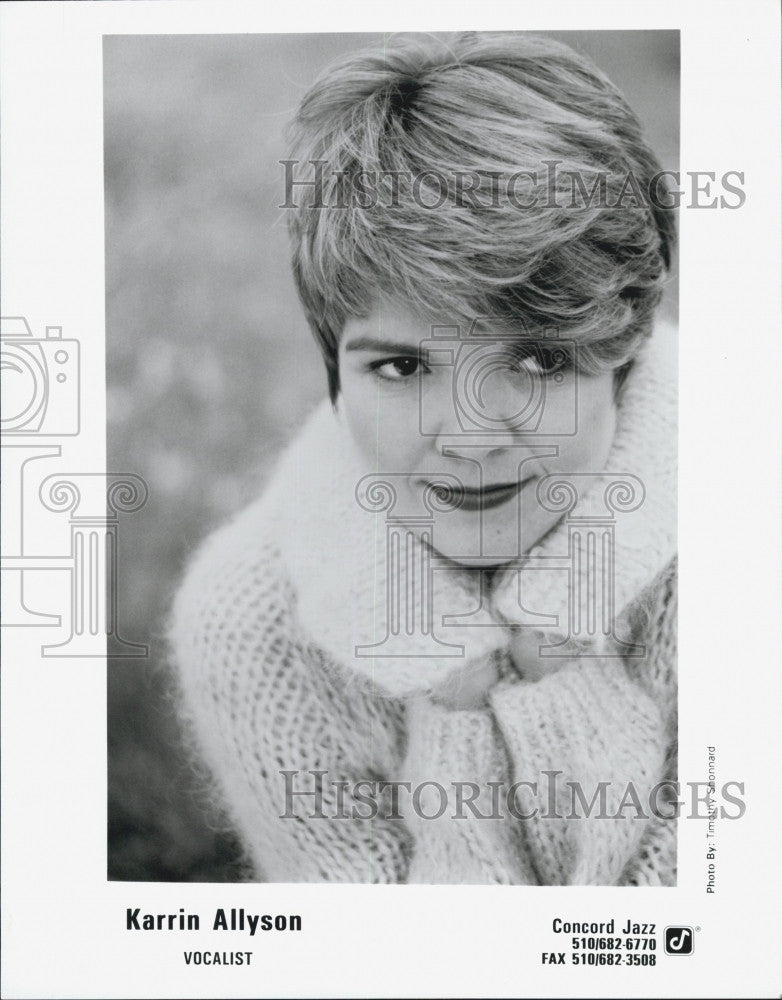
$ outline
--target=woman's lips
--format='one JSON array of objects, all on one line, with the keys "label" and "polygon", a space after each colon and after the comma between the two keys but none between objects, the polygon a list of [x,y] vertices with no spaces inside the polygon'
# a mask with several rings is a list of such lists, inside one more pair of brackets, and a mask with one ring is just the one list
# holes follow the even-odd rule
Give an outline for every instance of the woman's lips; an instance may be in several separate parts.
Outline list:
[{"label": "woman's lips", "polygon": [[520,482],[490,486],[486,486],[481,489],[471,489],[465,488],[454,496],[453,509],[474,512],[491,509],[503,505],[518,495],[521,490],[528,480]]}]

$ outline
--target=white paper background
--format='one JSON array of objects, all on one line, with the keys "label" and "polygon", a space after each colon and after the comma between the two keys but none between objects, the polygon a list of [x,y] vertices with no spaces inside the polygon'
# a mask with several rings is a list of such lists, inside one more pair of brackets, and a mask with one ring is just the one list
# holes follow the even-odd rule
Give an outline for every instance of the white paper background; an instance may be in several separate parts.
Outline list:
[{"label": "white paper background", "polygon": [[[415,4],[396,3],[389,9],[290,7],[278,10],[221,3],[8,4],[0,13],[0,96],[2,120],[2,314],[25,314],[37,335],[54,322],[82,342],[85,393],[82,434],[63,441],[62,470],[100,472],[104,468],[102,34],[493,28],[553,29],[680,28],[682,33],[681,170],[745,171],[746,204],[740,211],[681,211],[680,696],[680,780],[705,781],[706,745],[719,747],[719,776],[746,781],[747,815],[739,822],[719,823],[719,892],[705,895],[704,822],[680,822],[679,885],[675,890],[140,884],[106,882],[106,669],[100,660],[42,660],[42,629],[3,629],[2,744],[3,996],[83,997],[396,995],[777,996],[782,992],[779,833],[782,817],[776,741],[781,715],[779,542],[780,371],[779,218],[779,15],[775,3],[756,3],[558,4],[555,12],[537,4],[455,5],[423,17]],[[701,927],[692,958],[659,957],[655,968],[544,968],[539,953],[557,948],[550,921],[557,915],[573,920],[630,919]],[[197,911],[206,927],[216,906],[243,906],[254,913],[302,913],[305,930],[301,935],[130,934],[124,930],[126,905],[154,912]],[[185,968],[181,952],[190,947],[254,951],[253,966],[227,969]]]}]

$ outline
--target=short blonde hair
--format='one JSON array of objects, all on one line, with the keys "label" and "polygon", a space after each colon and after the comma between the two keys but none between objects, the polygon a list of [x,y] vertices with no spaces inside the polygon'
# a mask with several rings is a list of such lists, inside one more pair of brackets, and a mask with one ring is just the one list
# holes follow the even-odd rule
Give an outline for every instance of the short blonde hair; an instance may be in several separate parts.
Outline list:
[{"label": "short blonde hair", "polygon": [[674,217],[654,194],[661,185],[661,168],[644,139],[639,122],[612,82],[585,58],[558,41],[523,33],[469,33],[444,41],[396,36],[377,52],[353,55],[329,67],[303,98],[292,127],[292,154],[285,163],[293,269],[300,298],[326,363],[332,400],[339,394],[338,343],[346,320],[368,315],[380,291],[438,323],[489,317],[504,329],[542,340],[556,334],[578,343],[578,366],[587,373],[626,369],[649,332],[675,242]]}]

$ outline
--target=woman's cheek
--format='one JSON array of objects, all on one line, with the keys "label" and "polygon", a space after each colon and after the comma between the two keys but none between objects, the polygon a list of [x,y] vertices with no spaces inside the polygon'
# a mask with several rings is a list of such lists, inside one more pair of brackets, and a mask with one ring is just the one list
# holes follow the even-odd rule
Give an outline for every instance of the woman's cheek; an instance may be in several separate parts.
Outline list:
[{"label": "woman's cheek", "polygon": [[388,398],[376,380],[368,378],[360,381],[356,379],[350,380],[343,391],[343,401],[349,432],[360,453],[374,468],[378,467],[390,470],[396,467],[400,460],[400,433],[396,401]]},{"label": "woman's cheek", "polygon": [[423,440],[420,434],[417,405],[417,397],[413,397],[409,391],[403,392],[396,391],[380,397],[372,423],[372,428],[377,444],[377,454],[389,471],[414,473],[421,467],[421,448]]},{"label": "woman's cheek", "polygon": [[564,450],[569,453],[569,462],[573,471],[596,472],[603,470],[612,445],[616,427],[616,407],[614,401],[612,372],[597,376],[583,377],[579,389],[579,406],[577,434],[571,440],[570,447],[566,446]]},{"label": "woman's cheek", "polygon": [[373,414],[367,400],[362,399],[362,394],[352,390],[343,388],[341,401],[349,431],[352,439],[362,456],[371,460],[377,451],[377,442],[375,414]]},{"label": "woman's cheek", "polygon": [[418,404],[418,395],[409,389],[395,389],[376,398],[372,410],[365,415],[363,436],[371,441],[371,453],[389,471],[414,474],[430,467],[432,463],[430,452],[432,441],[421,434]]}]

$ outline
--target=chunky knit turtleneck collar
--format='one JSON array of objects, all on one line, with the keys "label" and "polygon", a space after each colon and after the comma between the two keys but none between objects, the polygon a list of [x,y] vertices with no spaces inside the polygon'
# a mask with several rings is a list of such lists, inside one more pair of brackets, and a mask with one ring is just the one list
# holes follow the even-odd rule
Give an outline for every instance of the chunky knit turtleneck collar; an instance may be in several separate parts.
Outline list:
[{"label": "chunky knit turtleneck collar", "polygon": [[[662,324],[641,352],[625,384],[617,411],[617,429],[605,470],[579,498],[550,479],[540,481],[550,503],[562,501],[565,516],[518,565],[495,572],[490,589],[481,571],[460,569],[439,559],[428,564],[429,550],[416,536],[388,519],[388,511],[370,512],[372,500],[356,488],[369,471],[358,457],[341,417],[324,402],[283,458],[267,496],[281,552],[297,596],[298,615],[303,630],[351,680],[391,696],[408,696],[432,690],[451,672],[508,644],[512,627],[523,625],[540,631],[550,645],[567,636],[600,638],[601,622],[577,618],[588,614],[583,594],[594,584],[595,560],[600,560],[603,545],[614,546],[606,598],[599,607],[614,621],[667,564],[676,551],[676,349],[672,330]],[[389,538],[396,535],[402,547],[398,569],[388,566]],[[400,607],[398,629],[393,608]]]}]

